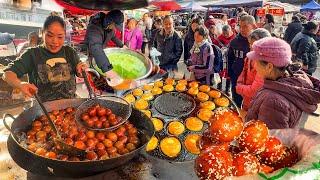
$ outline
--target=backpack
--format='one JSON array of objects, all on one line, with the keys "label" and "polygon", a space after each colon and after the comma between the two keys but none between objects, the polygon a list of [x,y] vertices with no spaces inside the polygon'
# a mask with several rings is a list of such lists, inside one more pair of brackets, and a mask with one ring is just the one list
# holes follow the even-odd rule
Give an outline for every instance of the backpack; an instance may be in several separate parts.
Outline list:
[{"label": "backpack", "polygon": [[223,57],[222,50],[217,46],[213,44],[211,45],[214,52],[214,72],[217,73],[223,70]]}]

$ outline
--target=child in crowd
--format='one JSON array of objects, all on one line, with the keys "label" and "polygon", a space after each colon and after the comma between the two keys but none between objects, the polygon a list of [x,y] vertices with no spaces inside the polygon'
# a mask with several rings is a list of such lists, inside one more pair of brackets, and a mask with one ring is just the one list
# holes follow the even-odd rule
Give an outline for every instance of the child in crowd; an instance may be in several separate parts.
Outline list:
[{"label": "child in crowd", "polygon": [[[242,109],[246,111],[248,110],[250,103],[252,99],[260,88],[263,86],[263,79],[259,76],[254,68],[254,64],[252,60],[246,58],[244,63],[244,67],[238,79],[236,87],[236,92],[242,96],[243,100]],[[251,33],[248,38],[251,47],[255,41],[267,37],[271,37],[271,35],[267,30],[262,28],[258,28]]]}]

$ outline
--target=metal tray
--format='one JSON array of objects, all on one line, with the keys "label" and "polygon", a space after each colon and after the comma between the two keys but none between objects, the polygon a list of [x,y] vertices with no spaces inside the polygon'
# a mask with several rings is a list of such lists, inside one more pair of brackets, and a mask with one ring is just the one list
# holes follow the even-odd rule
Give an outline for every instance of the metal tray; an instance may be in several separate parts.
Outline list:
[{"label": "metal tray", "polygon": [[[163,121],[164,126],[161,131],[155,132],[155,137],[159,139],[157,148],[147,153],[152,156],[158,158],[166,160],[173,162],[184,162],[193,161],[198,155],[188,152],[184,144],[187,135],[192,134],[197,134],[201,135],[208,127],[209,123],[204,121],[203,121],[203,128],[199,131],[193,131],[189,130],[186,126],[185,121],[188,117],[197,117],[197,113],[200,108],[200,102],[196,96],[187,95],[187,91],[183,92],[178,92],[175,90],[171,92],[164,92],[159,95],[154,95],[153,99],[149,101],[149,105],[147,110],[151,111],[152,118],[157,118]],[[159,145],[161,140],[166,137],[175,137],[180,140],[181,146],[181,151],[179,155],[175,158],[171,158],[165,155],[160,149]],[[188,110],[180,110],[178,114],[172,115],[173,111],[166,112],[166,111],[170,102],[169,110],[176,106],[181,108],[181,103],[174,101],[166,102],[164,96],[172,95],[172,93],[174,97],[179,95],[181,99],[187,99],[196,106],[192,107]],[[168,124],[173,121],[179,121],[185,125],[185,131],[181,134],[177,136],[171,135],[168,131]],[[209,87],[213,90],[219,91],[221,93],[221,97],[227,97],[231,104],[227,107],[216,107],[212,112],[223,109],[227,108],[231,110],[236,111],[239,115],[239,109],[231,99],[225,94],[221,91],[215,88]],[[143,90],[143,86],[136,88],[137,89],[142,89],[144,93],[148,92],[150,91]],[[134,90],[126,92],[124,96],[131,94]],[[136,100],[141,99],[135,96]],[[149,83],[149,85],[154,85],[154,83]],[[213,100],[210,96],[209,101]],[[163,83],[165,86],[165,82],[163,79]]]}]

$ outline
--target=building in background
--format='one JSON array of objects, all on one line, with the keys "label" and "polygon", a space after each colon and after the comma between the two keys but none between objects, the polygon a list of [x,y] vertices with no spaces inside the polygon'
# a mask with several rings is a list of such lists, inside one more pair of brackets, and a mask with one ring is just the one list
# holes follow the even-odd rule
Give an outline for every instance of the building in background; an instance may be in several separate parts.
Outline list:
[{"label": "building in background", "polygon": [[0,0],[0,32],[7,32],[13,34],[15,34],[15,38],[20,39],[26,39],[29,32],[34,31],[40,31],[41,27],[42,27],[46,17],[50,14],[51,11],[56,11],[62,14],[62,8],[57,5],[51,0]]}]

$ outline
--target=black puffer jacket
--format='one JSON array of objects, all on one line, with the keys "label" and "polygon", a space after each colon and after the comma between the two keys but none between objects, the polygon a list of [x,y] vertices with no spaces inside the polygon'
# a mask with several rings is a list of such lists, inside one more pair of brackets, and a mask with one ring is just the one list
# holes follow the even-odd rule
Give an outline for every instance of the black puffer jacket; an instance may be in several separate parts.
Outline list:
[{"label": "black puffer jacket", "polygon": [[190,26],[189,28],[184,41],[184,61],[186,62],[190,59],[191,55],[190,51],[194,44],[194,33],[191,28]]},{"label": "black puffer jacket", "polygon": [[302,23],[299,21],[295,21],[291,23],[289,23],[284,35],[284,40],[290,44],[291,43],[293,39],[296,35],[297,34],[302,31]]},{"label": "black puffer jacket", "polygon": [[315,72],[317,66],[317,62],[319,58],[319,54],[318,49],[316,42],[314,38],[315,35],[307,31],[303,30],[302,32],[298,33],[292,41],[291,44],[291,48],[293,53],[296,54],[296,58],[302,60],[303,64],[304,65],[308,65],[308,73],[311,74]]},{"label": "black puffer jacket", "polygon": [[164,34],[164,30],[161,30],[156,33],[153,46],[154,47],[160,52],[161,52],[161,56],[159,58],[160,63],[160,67],[167,70],[170,69],[177,69],[177,64],[180,59],[181,56],[183,51],[182,43],[182,39],[181,38],[175,30],[171,35],[167,36]]}]

